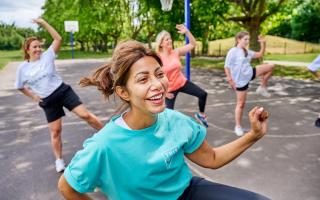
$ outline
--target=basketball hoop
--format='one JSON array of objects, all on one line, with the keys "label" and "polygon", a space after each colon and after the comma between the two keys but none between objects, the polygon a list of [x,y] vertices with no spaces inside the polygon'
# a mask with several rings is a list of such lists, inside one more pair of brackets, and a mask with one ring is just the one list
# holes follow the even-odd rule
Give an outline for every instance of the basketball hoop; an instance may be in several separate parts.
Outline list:
[{"label": "basketball hoop", "polygon": [[173,0],[160,0],[161,2],[162,8],[160,8],[164,11],[170,11],[172,7]]}]

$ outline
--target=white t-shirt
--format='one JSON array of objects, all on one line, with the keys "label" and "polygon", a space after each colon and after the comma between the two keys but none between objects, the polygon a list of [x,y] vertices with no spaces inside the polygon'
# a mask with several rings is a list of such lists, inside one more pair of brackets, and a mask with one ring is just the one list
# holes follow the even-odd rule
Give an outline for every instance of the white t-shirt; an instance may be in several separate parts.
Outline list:
[{"label": "white t-shirt", "polygon": [[126,112],[125,112],[123,113],[122,113],[120,117],[115,120],[115,123],[121,127],[129,130],[132,130],[127,124],[124,120],[124,118],[123,117]]},{"label": "white t-shirt", "polygon": [[308,65],[308,69],[313,72],[315,72],[320,69],[320,54],[315,60],[314,59],[312,63]]},{"label": "white t-shirt", "polygon": [[251,60],[254,56],[255,52],[251,50],[248,50],[248,54],[245,58],[245,54],[243,49],[238,47],[233,47],[228,51],[225,62],[225,67],[230,69],[232,80],[236,83],[236,87],[242,87],[246,85],[252,78],[253,74],[253,70],[250,64]]},{"label": "white t-shirt", "polygon": [[39,60],[31,62],[25,61],[19,66],[16,75],[15,88],[20,89],[25,86],[32,90],[35,94],[42,98],[49,96],[53,92],[62,84],[62,78],[58,75],[54,65],[55,53],[51,45],[46,51],[42,53]]}]

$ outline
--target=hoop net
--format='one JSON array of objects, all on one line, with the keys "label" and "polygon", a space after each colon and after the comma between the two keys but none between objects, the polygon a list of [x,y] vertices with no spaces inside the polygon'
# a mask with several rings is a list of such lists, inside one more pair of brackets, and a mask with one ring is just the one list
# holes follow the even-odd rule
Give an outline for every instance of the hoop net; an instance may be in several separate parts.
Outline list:
[{"label": "hoop net", "polygon": [[173,0],[160,0],[162,7],[161,9],[164,11],[170,11],[172,7]]}]

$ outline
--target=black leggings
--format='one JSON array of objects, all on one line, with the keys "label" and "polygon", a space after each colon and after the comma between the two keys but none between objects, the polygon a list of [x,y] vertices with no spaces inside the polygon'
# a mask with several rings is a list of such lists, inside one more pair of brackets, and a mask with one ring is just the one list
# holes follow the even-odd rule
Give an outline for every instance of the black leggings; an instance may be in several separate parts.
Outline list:
[{"label": "black leggings", "polygon": [[171,92],[172,93],[174,94],[174,97],[171,99],[166,98],[165,100],[167,108],[172,109],[174,109],[174,106],[176,98],[179,92],[181,92],[194,96],[198,97],[199,101],[198,102],[200,112],[204,112],[205,110],[206,101],[207,97],[207,92],[206,92],[198,86],[191,82],[187,80],[187,81],[184,86],[175,91]]},{"label": "black leggings", "polygon": [[216,183],[210,182],[202,178],[197,177],[193,177],[191,181],[189,186],[185,189],[184,193],[177,199],[180,200],[270,200],[270,199],[264,196],[242,189],[229,186]]}]

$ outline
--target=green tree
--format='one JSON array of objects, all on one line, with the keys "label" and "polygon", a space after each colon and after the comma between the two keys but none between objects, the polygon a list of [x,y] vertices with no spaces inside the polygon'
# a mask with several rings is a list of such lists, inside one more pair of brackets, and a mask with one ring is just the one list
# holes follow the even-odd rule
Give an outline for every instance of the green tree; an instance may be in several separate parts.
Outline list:
[{"label": "green tree", "polygon": [[246,29],[250,34],[250,48],[257,50],[259,49],[259,43],[256,41],[260,33],[261,25],[267,18],[279,11],[281,7],[286,0],[268,0],[270,1],[264,0],[228,0],[230,3],[230,7],[229,12],[225,15],[225,19],[233,21],[237,23],[242,27]]},{"label": "green tree", "polygon": [[319,30],[320,24],[320,2],[317,0],[309,0],[304,3],[300,6],[298,8],[295,15],[293,17],[291,22],[292,32],[292,37],[295,39],[304,41],[315,42],[320,42],[320,34]]}]

